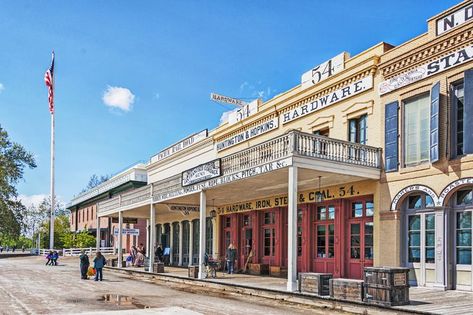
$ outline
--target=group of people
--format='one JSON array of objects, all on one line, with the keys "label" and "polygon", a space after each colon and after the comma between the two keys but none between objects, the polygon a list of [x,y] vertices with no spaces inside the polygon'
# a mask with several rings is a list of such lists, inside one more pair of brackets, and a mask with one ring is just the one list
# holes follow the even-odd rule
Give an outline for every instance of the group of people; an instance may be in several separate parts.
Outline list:
[{"label": "group of people", "polygon": [[[4,248],[1,244],[0,247],[0,253],[2,253],[4,249],[6,250],[4,251],[9,252],[11,248],[12,252],[15,252],[17,247],[15,246],[11,246],[13,247],[8,246],[8,245]],[[23,246],[21,247],[23,253],[25,251],[25,247]]]},{"label": "group of people", "polygon": [[133,245],[126,259],[126,266],[128,267],[132,266],[139,267],[143,267],[145,263],[146,249],[141,242],[140,245],[137,247]]},{"label": "group of people", "polygon": [[46,265],[57,266],[57,262],[59,258],[59,255],[57,251],[50,251],[46,256],[45,258],[47,259]]},{"label": "group of people", "polygon": [[[107,262],[105,258],[101,253],[100,251],[97,251],[95,256],[93,260],[94,265],[93,268],[95,271],[95,276],[94,280],[97,281],[103,281],[103,269]],[[90,263],[89,258],[87,254],[83,249],[79,258],[80,259],[80,263],[81,279],[85,279],[84,280],[88,279],[88,274],[90,266]]]}]

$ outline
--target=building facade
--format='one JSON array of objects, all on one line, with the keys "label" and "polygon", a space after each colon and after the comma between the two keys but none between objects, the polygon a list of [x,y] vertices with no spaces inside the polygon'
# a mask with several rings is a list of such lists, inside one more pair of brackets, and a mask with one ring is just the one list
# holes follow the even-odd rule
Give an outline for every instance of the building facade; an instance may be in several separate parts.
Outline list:
[{"label": "building facade", "polygon": [[[112,217],[119,222],[132,218],[149,219],[148,247],[160,244],[171,249],[171,264],[184,266],[202,263],[206,252],[223,261],[226,249],[232,243],[237,249],[237,269],[287,277],[287,290],[295,291],[297,274],[302,271],[329,272],[336,277],[360,279],[366,266],[409,266],[411,284],[449,289],[472,290],[471,237],[473,198],[473,70],[473,4],[471,0],[462,3],[430,19],[427,32],[396,47],[385,43],[378,44],[354,56],[342,53],[302,74],[301,84],[265,102],[256,100],[229,113],[227,120],[214,130],[198,132],[160,151],[146,165],[147,185],[100,200],[97,208],[99,217]],[[154,251],[150,249],[149,256],[153,260]]]}]

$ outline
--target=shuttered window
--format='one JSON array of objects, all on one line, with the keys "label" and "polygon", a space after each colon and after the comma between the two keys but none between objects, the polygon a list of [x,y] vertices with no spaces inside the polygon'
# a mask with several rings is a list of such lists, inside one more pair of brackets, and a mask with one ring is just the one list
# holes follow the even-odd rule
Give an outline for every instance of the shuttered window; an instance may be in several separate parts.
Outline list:
[{"label": "shuttered window", "polygon": [[387,172],[398,171],[398,101],[387,104],[385,108],[385,148],[384,152],[385,156],[385,171]]},{"label": "shuttered window", "polygon": [[428,161],[430,157],[430,99],[428,95],[406,101],[404,104],[404,162],[406,166],[415,165]]}]

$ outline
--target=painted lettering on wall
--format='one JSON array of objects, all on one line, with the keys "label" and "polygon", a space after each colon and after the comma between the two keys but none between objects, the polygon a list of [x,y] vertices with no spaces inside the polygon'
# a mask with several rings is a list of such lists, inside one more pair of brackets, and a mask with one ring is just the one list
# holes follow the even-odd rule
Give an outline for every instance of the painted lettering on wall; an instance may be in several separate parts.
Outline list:
[{"label": "painted lettering on wall", "polygon": [[437,28],[437,36],[442,34],[473,19],[473,3],[459,9],[453,13],[437,20],[436,24]]}]

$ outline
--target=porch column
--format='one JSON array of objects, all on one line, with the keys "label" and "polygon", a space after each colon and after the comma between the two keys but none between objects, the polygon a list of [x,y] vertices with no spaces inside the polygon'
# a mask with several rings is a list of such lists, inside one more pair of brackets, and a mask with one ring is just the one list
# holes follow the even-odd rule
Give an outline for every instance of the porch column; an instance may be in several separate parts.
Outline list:
[{"label": "porch column", "polygon": [[193,222],[194,221],[190,220],[189,231],[189,264],[187,265],[192,266],[193,264],[193,228]]},{"label": "porch column", "polygon": [[149,246],[150,250],[148,251],[149,263],[148,271],[151,273],[153,272],[153,266],[155,253],[154,250],[155,237],[156,231],[156,215],[154,207],[152,202],[151,200],[150,207],[150,218],[149,239]]},{"label": "porch column", "polygon": [[182,266],[183,262],[183,225],[181,220],[179,223],[179,260],[178,265],[181,266]]},{"label": "porch column", "polygon": [[298,174],[298,170],[296,166],[289,166],[288,173],[289,174],[288,179],[288,270],[287,287],[287,291],[292,292],[296,291],[297,287],[297,217],[297,190]]},{"label": "porch column", "polygon": [[149,257],[150,247],[150,221],[148,218],[146,221],[146,252],[148,257]]},{"label": "porch column", "polygon": [[170,244],[169,246],[170,250],[169,264],[172,265],[173,263],[173,235],[174,233],[173,224],[171,221],[170,226],[170,238],[169,236]]},{"label": "porch column", "polygon": [[100,249],[101,238],[100,227],[100,218],[97,213],[96,222],[96,251],[99,251]]},{"label": "porch column", "polygon": [[199,234],[200,232],[199,239],[199,270],[198,277],[199,279],[203,279],[203,274],[205,254],[206,250],[205,246],[206,236],[206,195],[205,191],[201,191],[200,196],[200,225]]},{"label": "porch column", "polygon": [[123,217],[122,211],[119,211],[118,233],[118,267],[120,268],[122,267],[123,255],[122,249],[123,247],[122,233]]}]

